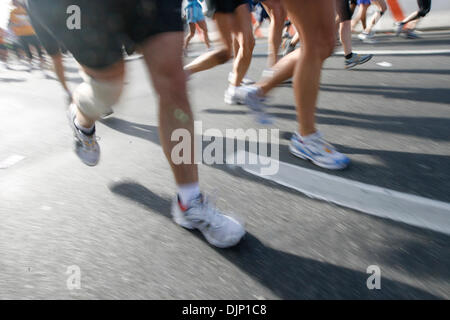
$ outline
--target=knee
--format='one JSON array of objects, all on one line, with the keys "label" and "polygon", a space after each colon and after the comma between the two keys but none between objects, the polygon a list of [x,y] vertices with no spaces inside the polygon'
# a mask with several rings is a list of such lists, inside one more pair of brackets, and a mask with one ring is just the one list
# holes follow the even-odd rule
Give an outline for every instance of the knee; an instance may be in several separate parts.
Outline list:
[{"label": "knee", "polygon": [[186,75],[182,68],[181,64],[179,65],[175,62],[171,63],[166,63],[160,66],[155,74],[152,75],[152,80],[155,88],[161,100],[166,100],[175,101],[186,94]]},{"label": "knee", "polygon": [[224,64],[230,60],[232,56],[232,54],[231,49],[227,48],[222,48],[216,53],[216,57],[218,61],[219,64]]},{"label": "knee", "polygon": [[75,102],[84,114],[93,120],[100,118],[105,114],[110,113],[112,106],[116,104],[119,100],[123,89],[123,83],[122,79],[116,80],[97,80],[86,74],[82,74],[83,82],[76,89],[74,93],[74,100]]},{"label": "knee", "polygon": [[418,15],[420,17],[424,17],[429,13],[430,9],[431,8],[423,8],[419,10]]},{"label": "knee", "polygon": [[319,41],[318,48],[318,56],[323,60],[327,59],[329,57],[333,54],[336,44],[336,37],[333,31],[325,36],[324,36],[322,41]]},{"label": "knee", "polygon": [[323,61],[333,54],[335,47],[336,43],[336,39],[333,33],[330,35],[324,36],[314,39],[308,46],[305,42],[305,54],[310,55],[314,59],[319,59]]}]

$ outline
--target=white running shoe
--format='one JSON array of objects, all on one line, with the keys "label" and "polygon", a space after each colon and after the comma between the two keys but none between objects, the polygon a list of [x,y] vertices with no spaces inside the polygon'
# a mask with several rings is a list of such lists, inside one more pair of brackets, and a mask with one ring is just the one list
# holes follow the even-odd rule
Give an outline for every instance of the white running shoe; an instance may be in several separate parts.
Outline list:
[{"label": "white running shoe", "polygon": [[369,33],[363,32],[358,35],[358,38],[363,42],[371,44],[376,43],[376,40],[374,39],[375,35],[373,32]]},{"label": "white running shoe", "polygon": [[225,104],[226,103],[231,105],[242,104],[243,104],[242,100],[238,98],[237,92],[239,87],[235,87],[230,85],[225,92],[224,97]]},{"label": "white running shoe", "polygon": [[267,105],[263,102],[267,99],[260,94],[260,88],[253,86],[243,86],[236,88],[236,98],[240,103],[248,106],[251,111],[255,114],[257,122],[264,124],[273,124],[273,119],[266,113]]},{"label": "white running shoe", "polygon": [[[251,79],[246,77],[245,75],[244,78],[243,78],[241,83],[245,85],[254,84],[255,82],[255,81]],[[234,74],[233,72],[230,72],[228,76],[228,82],[232,83],[234,80],[235,75]]]},{"label": "white running shoe", "polygon": [[100,148],[97,142],[97,138],[95,134],[95,127],[92,135],[87,135],[77,128],[75,124],[76,112],[76,105],[72,103],[69,107],[67,111],[67,115],[70,127],[72,128],[74,136],[74,150],[77,155],[81,160],[84,163],[89,166],[94,166],[98,164],[100,156]]},{"label": "white running shoe", "polygon": [[200,195],[191,202],[188,208],[184,208],[177,197],[173,200],[171,213],[174,221],[179,225],[188,229],[197,229],[202,232],[207,241],[212,245],[221,248],[227,248],[238,244],[246,232],[243,226],[238,221],[231,217],[223,214],[216,209],[203,195]]},{"label": "white running shoe", "polygon": [[291,138],[289,149],[292,154],[300,158],[309,160],[318,166],[327,169],[338,170],[346,168],[350,164],[350,159],[343,154],[336,151],[334,147],[323,139],[320,133],[316,131],[316,133],[309,135],[305,137],[301,137],[298,133],[294,133]]}]

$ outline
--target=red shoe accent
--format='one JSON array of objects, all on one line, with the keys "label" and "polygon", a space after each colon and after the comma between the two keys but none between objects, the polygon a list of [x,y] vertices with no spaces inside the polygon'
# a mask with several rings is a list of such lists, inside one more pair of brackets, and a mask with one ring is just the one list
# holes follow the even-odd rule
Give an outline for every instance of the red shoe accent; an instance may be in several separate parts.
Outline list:
[{"label": "red shoe accent", "polygon": [[179,196],[178,199],[178,204],[181,210],[184,212],[189,208],[185,206],[181,203]]}]

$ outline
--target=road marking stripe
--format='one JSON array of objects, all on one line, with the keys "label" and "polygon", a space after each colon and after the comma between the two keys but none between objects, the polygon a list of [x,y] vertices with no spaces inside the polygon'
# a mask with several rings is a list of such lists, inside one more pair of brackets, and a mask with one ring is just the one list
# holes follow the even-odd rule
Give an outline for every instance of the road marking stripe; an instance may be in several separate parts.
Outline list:
[{"label": "road marking stripe", "polygon": [[[260,174],[262,166],[249,164],[239,165],[244,171],[298,191],[312,198],[322,200],[353,209],[372,215],[444,233],[450,235],[450,204],[443,202],[363,183],[300,167],[279,161],[279,170],[277,174],[270,176],[264,176]],[[268,158],[260,156],[263,163],[267,163]]]},{"label": "road marking stripe", "polygon": [[[362,54],[387,55],[431,55],[446,54],[450,54],[450,49],[426,49],[424,50],[357,50],[357,53]],[[197,57],[204,53],[206,51],[196,51],[188,53],[188,57],[192,58]],[[130,61],[137,60],[144,57],[141,55],[132,55],[134,56],[129,56],[125,58],[126,61]],[[344,55],[344,51],[337,51],[332,55],[342,56]]]},{"label": "road marking stripe", "polygon": [[[385,55],[424,55],[445,54],[450,54],[450,49],[426,49],[424,50],[357,50],[355,51],[359,54],[364,54]],[[339,51],[334,54],[337,55],[344,55],[344,51]]]},{"label": "road marking stripe", "polygon": [[25,157],[20,155],[13,155],[0,162],[0,169],[6,169],[16,164],[24,159],[25,159]]}]

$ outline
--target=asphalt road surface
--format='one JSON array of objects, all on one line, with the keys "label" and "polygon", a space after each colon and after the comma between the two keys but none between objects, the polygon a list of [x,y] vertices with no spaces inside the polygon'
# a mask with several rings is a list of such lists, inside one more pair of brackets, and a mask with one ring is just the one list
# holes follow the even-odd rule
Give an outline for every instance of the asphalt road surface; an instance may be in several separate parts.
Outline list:
[{"label": "asphalt road surface", "polygon": [[[66,121],[64,96],[57,81],[39,71],[0,71],[0,165],[0,238],[0,299],[244,299],[391,299],[450,299],[450,236],[443,232],[375,216],[367,212],[312,198],[279,182],[266,180],[244,170],[223,165],[200,165],[201,188],[218,196],[218,207],[245,220],[248,234],[237,247],[225,250],[212,248],[198,232],[187,231],[174,224],[170,218],[170,203],[175,191],[175,184],[159,144],[157,128],[157,100],[140,58],[128,62],[125,92],[114,114],[96,125],[103,154],[99,166],[92,168],[84,166],[73,153],[71,133]],[[317,115],[318,127],[327,139],[352,159],[351,167],[341,172],[331,172],[290,156],[287,149],[289,134],[297,128],[292,87],[288,84],[274,90],[269,101],[269,113],[275,117],[275,123],[267,128],[280,129],[280,160],[301,169],[310,169],[327,175],[424,198],[448,208],[450,196],[450,53],[435,51],[449,49],[450,33],[424,33],[421,40],[410,41],[382,35],[376,45],[367,45],[354,41],[355,51],[380,51],[369,63],[349,71],[343,69],[343,57],[337,54],[327,60],[323,69]],[[204,129],[262,128],[244,106],[228,106],[222,100],[230,67],[229,63],[191,77],[189,84],[191,101],[198,120],[202,120]],[[266,64],[266,41],[258,40],[248,76],[257,80]],[[381,288],[369,290],[367,268],[374,265],[381,269]],[[81,81],[74,60],[66,59],[67,73],[72,88]],[[193,44],[189,60],[204,48],[202,44]],[[80,289],[73,288],[73,275],[80,271]],[[426,50],[419,55],[409,50]],[[427,212],[418,212],[426,219]]]}]

